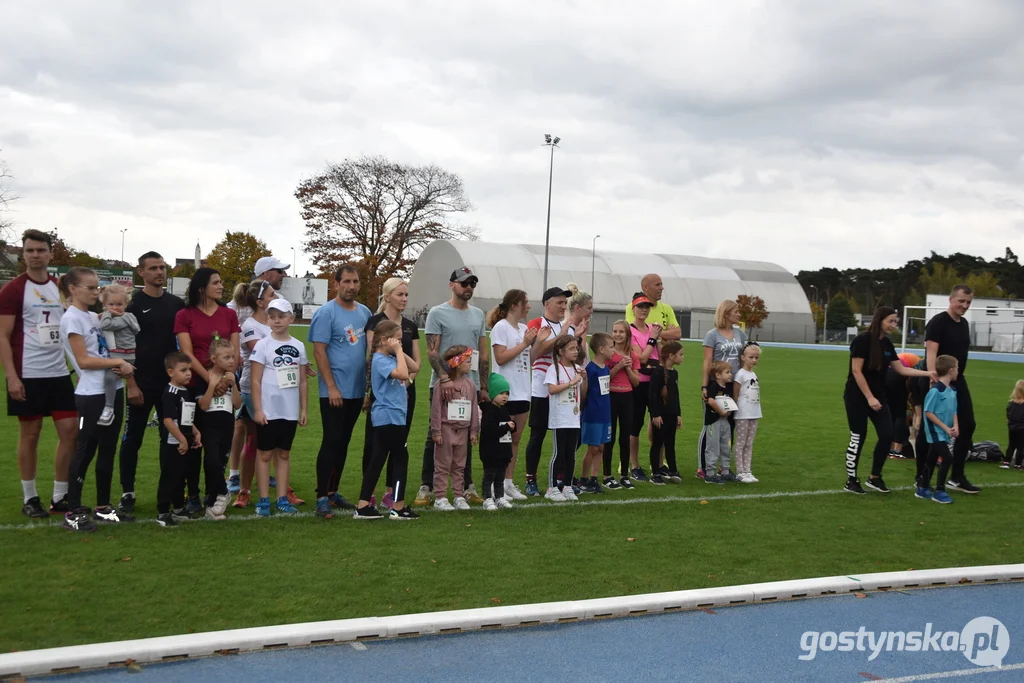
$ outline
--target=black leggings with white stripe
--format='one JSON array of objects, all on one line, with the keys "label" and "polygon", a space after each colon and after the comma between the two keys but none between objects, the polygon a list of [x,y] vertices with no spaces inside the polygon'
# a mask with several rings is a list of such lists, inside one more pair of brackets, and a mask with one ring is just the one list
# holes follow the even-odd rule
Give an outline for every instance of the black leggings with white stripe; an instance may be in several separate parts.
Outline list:
[{"label": "black leggings with white stripe", "polygon": [[580,437],[580,428],[557,428],[552,430],[553,434],[553,451],[549,469],[549,487],[554,487],[560,482],[566,485],[570,485],[575,469],[575,453],[579,445]]},{"label": "black leggings with white stripe", "polygon": [[870,419],[877,433],[877,442],[874,449],[871,474],[880,477],[894,433],[891,415],[887,405],[883,402],[880,409],[876,411],[871,409],[865,397],[858,392],[844,395],[844,399],[850,432],[850,439],[846,453],[846,468],[848,477],[856,477],[859,460],[867,435],[867,424]]}]

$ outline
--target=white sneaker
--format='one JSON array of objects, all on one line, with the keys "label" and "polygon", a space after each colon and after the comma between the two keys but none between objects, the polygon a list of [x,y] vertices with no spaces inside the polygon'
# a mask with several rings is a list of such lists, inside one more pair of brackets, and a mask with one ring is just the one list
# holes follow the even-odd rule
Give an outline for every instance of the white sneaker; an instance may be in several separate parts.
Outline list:
[{"label": "white sneaker", "polygon": [[212,509],[214,514],[223,517],[225,514],[227,506],[230,501],[230,496],[226,494],[222,495],[218,495],[215,500],[215,503],[208,509]]},{"label": "white sneaker", "polygon": [[489,511],[497,511],[498,507],[493,498],[486,498],[483,504],[483,509]]},{"label": "white sneaker", "polygon": [[746,472],[747,479],[747,483],[758,483],[759,481],[752,473],[748,472],[747,474]]},{"label": "white sneaker", "polygon": [[227,519],[223,513],[219,513],[215,511],[214,506],[208,506],[205,511],[205,518],[209,520],[213,520],[218,521]]},{"label": "white sneaker", "polygon": [[[434,502],[433,509],[441,511],[453,511],[455,508],[447,498],[436,498]],[[464,500],[460,498],[459,500]]]},{"label": "white sneaker", "polygon": [[577,496],[574,492],[571,485],[566,484],[563,489],[562,494],[564,500],[574,502],[579,500]]},{"label": "white sneaker", "polygon": [[113,422],[115,414],[113,407],[104,407],[104,408],[96,423],[101,426],[110,426]]},{"label": "white sneaker", "polygon": [[499,498],[496,502],[496,507],[500,509],[511,509],[515,507],[512,502],[511,502],[505,498]]},{"label": "white sneaker", "polygon": [[505,493],[505,499],[510,501],[517,500],[526,500],[527,496],[523,493],[516,484],[511,482],[511,480],[507,480],[504,487]]},{"label": "white sneaker", "polygon": [[471,509],[469,502],[467,501],[465,497],[455,497],[454,509],[456,510],[463,511]]},{"label": "white sneaker", "polygon": [[544,497],[550,501],[555,502],[565,502],[566,499],[562,491],[559,491],[556,487],[552,487],[547,490]]}]

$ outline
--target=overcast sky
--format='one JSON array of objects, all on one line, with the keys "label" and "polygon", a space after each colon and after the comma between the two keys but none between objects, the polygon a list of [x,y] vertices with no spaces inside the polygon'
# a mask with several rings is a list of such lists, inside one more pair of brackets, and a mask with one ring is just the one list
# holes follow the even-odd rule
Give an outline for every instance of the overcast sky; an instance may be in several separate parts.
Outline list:
[{"label": "overcast sky", "polygon": [[702,2],[512,2],[453,0],[438,2],[36,2],[6,1],[0,26],[0,154],[16,176],[16,227],[57,228],[71,243],[108,258],[120,257],[121,229],[127,228],[125,254],[129,260],[152,247],[171,257],[190,257],[197,239],[206,252],[228,230],[251,230],[287,262],[295,246],[301,271],[310,265],[300,252],[304,230],[292,192],[299,181],[330,162],[372,153],[410,164],[435,163],[461,175],[476,210],[467,217],[488,241],[543,243],[548,179],[547,131],[564,139],[555,156],[552,244],[589,247],[596,233],[599,249],[743,257],[773,261],[791,269],[897,265],[933,250],[999,256],[1007,245],[1024,252],[1024,3],[1017,0],[920,0],[831,3],[809,0]]}]

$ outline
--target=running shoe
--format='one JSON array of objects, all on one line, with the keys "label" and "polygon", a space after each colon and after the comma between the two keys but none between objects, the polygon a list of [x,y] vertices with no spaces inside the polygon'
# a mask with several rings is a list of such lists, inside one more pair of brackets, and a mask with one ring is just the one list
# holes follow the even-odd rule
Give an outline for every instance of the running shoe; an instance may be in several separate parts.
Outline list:
[{"label": "running shoe", "polygon": [[726,471],[726,472],[719,476],[723,482],[731,483],[735,483],[740,481],[736,475],[730,471]]},{"label": "running shoe", "polygon": [[674,483],[681,483],[682,478],[679,472],[675,470],[667,470],[663,475],[664,480]]},{"label": "running shoe", "polygon": [[747,478],[747,483],[758,483],[759,479],[751,473],[749,471],[747,474],[746,472]]},{"label": "running shoe", "polygon": [[699,468],[698,468],[695,473],[695,477],[699,479],[703,479],[705,476],[704,470]]},{"label": "running shoe", "polygon": [[49,518],[49,513],[42,507],[40,499],[37,495],[25,502],[21,510],[22,514],[31,518],[36,519]]},{"label": "running shoe", "polygon": [[891,491],[885,484],[882,478],[880,477],[869,477],[869,479],[864,482],[864,486],[873,490],[883,493],[887,493]]},{"label": "running shoe", "polygon": [[455,508],[452,504],[447,498],[442,497],[440,498],[435,498],[433,505],[433,509],[439,511],[454,511]]},{"label": "running shoe", "polygon": [[290,515],[298,513],[298,509],[289,502],[288,496],[280,496],[276,502],[276,509],[279,514],[285,514]]},{"label": "running shoe", "polygon": [[94,513],[94,517],[96,521],[106,523],[123,523],[136,521],[134,515],[124,513],[109,505],[95,508]]},{"label": "running shoe", "polygon": [[394,506],[394,497],[393,492],[385,492],[382,502],[383,507],[390,511]]},{"label": "running shoe", "polygon": [[723,478],[716,474],[712,474],[703,478],[704,483],[709,484],[722,485],[726,484]]},{"label": "running shoe", "polygon": [[391,509],[388,516],[391,521],[407,521],[419,519],[420,515],[411,510],[407,505],[400,510]]},{"label": "running shoe", "polygon": [[370,506],[372,507],[376,507],[376,503],[377,503],[375,494],[371,494],[369,501]]},{"label": "running shoe", "polygon": [[104,407],[97,421],[97,425],[102,426],[109,426],[113,423],[115,415],[114,407]]},{"label": "running shoe", "polygon": [[657,485],[664,485],[665,481],[661,474],[656,473],[651,475],[650,480],[649,478],[650,483]]},{"label": "running shoe", "polygon": [[339,493],[335,492],[329,496],[331,506],[336,509],[349,510],[353,510],[357,507],[348,501]]},{"label": "running shoe", "polygon": [[298,506],[302,505],[306,502],[297,496],[294,491],[292,487],[289,487],[287,491],[287,496],[289,504],[293,506]]},{"label": "running shoe", "polygon": [[[562,491],[555,487],[553,487],[548,489],[544,496],[544,498],[552,502],[565,502],[566,499]],[[571,487],[569,489],[571,492]]]},{"label": "running shoe", "polygon": [[930,500],[934,497],[930,489],[922,487],[918,487],[915,491],[915,498],[926,500]]},{"label": "running shoe", "polygon": [[631,470],[631,478],[637,481],[644,482],[649,482],[650,480],[647,474],[643,469],[638,467]]},{"label": "running shoe", "polygon": [[198,496],[192,496],[187,499],[185,507],[190,516],[197,515],[193,519],[203,515],[204,508]]},{"label": "running shoe", "polygon": [[493,498],[486,498],[483,503],[483,510],[490,511],[497,511],[498,507]]},{"label": "running shoe", "polygon": [[460,511],[465,511],[471,509],[470,504],[465,494],[463,497],[455,497],[454,502],[454,509]]},{"label": "running shoe", "polygon": [[260,497],[256,503],[255,510],[256,515],[263,517],[267,517],[271,516],[270,501],[268,497]]},{"label": "running shoe", "polygon": [[420,507],[424,507],[430,505],[431,499],[431,490],[429,486],[425,485],[421,485],[414,500],[413,505]]},{"label": "running shoe", "polygon": [[61,513],[66,513],[71,511],[66,493],[59,501],[52,501],[49,510],[50,514]]},{"label": "running shoe", "polygon": [[251,501],[251,492],[246,489],[241,489],[238,493],[234,502],[232,503],[232,507],[237,508],[247,508]]},{"label": "running shoe", "polygon": [[240,484],[240,475],[231,475],[226,481],[227,489],[229,493],[234,494],[239,493],[241,489]]},{"label": "running shoe", "polygon": [[134,513],[135,505],[135,499],[134,495],[128,494],[123,494],[120,499],[118,509],[122,512],[128,514]]},{"label": "running shoe", "polygon": [[531,496],[536,497],[541,496],[537,483],[535,479],[529,479],[526,484],[525,495],[529,497]]},{"label": "running shoe", "polygon": [[958,480],[949,480],[946,484],[947,488],[953,489],[963,493],[972,494],[980,493],[980,489],[969,482],[964,476],[960,479]]},{"label": "running shoe", "polygon": [[181,508],[176,508],[172,509],[171,513],[177,522],[190,521],[191,517],[189,516],[187,511],[183,505]]},{"label": "running shoe", "polygon": [[937,490],[932,496],[932,500],[938,503],[943,504],[950,504],[954,502],[952,498],[948,494],[945,490]]},{"label": "running shoe", "polygon": [[353,519],[358,520],[376,520],[383,519],[384,515],[372,505],[368,505],[361,508],[357,507],[352,514]]},{"label": "running shoe", "polygon": [[213,521],[222,521],[226,519],[226,515],[222,513],[218,513],[213,506],[207,506],[205,512],[205,519]]},{"label": "running shoe", "polygon": [[1009,461],[1003,461],[999,463],[999,468],[1002,469],[1010,469],[1011,466]]},{"label": "running shoe", "polygon": [[516,500],[526,500],[527,496],[519,488],[514,482],[506,481],[504,488],[505,492],[505,499]]},{"label": "running shoe", "polygon": [[857,477],[849,477],[843,490],[850,493],[865,495],[866,493],[861,486]]},{"label": "running shoe", "polygon": [[616,490],[622,488],[622,485],[617,480],[612,477],[606,477],[603,484],[604,488],[611,490]]},{"label": "running shoe", "polygon": [[505,498],[499,498],[496,502],[497,508],[502,509],[510,509],[514,508],[514,504]]},{"label": "running shoe", "polygon": [[477,492],[474,485],[470,485],[464,493],[464,498],[470,503],[479,505],[483,503],[483,499]]},{"label": "running shoe", "polygon": [[635,488],[630,479],[626,477],[624,477],[618,481],[623,489],[631,490]]},{"label": "running shoe", "polygon": [[564,486],[561,492],[565,501],[574,502],[579,500],[572,486]]},{"label": "running shoe", "polygon": [[329,499],[326,497],[319,497],[316,502],[315,515],[324,519],[332,519],[333,517],[332,508]]},{"label": "running shoe", "polygon": [[213,505],[208,507],[208,513],[212,508],[214,518],[222,517],[223,518],[226,512],[230,498],[229,494],[219,494],[215,499]]},{"label": "running shoe", "polygon": [[67,530],[79,532],[93,532],[97,530],[97,526],[91,521],[88,508],[80,508],[66,513],[62,525]]},{"label": "running shoe", "polygon": [[178,522],[170,512],[158,514],[157,521],[156,519],[158,525],[164,527],[174,527],[179,526]]}]

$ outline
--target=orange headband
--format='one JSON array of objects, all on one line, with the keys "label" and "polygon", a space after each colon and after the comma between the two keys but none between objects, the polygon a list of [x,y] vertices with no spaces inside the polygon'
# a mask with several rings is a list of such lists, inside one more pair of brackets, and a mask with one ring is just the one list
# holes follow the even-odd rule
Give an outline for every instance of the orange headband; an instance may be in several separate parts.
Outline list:
[{"label": "orange headband", "polygon": [[451,358],[447,362],[449,367],[453,369],[459,366],[459,365],[472,357],[472,350],[467,348],[464,352],[458,355]]}]

